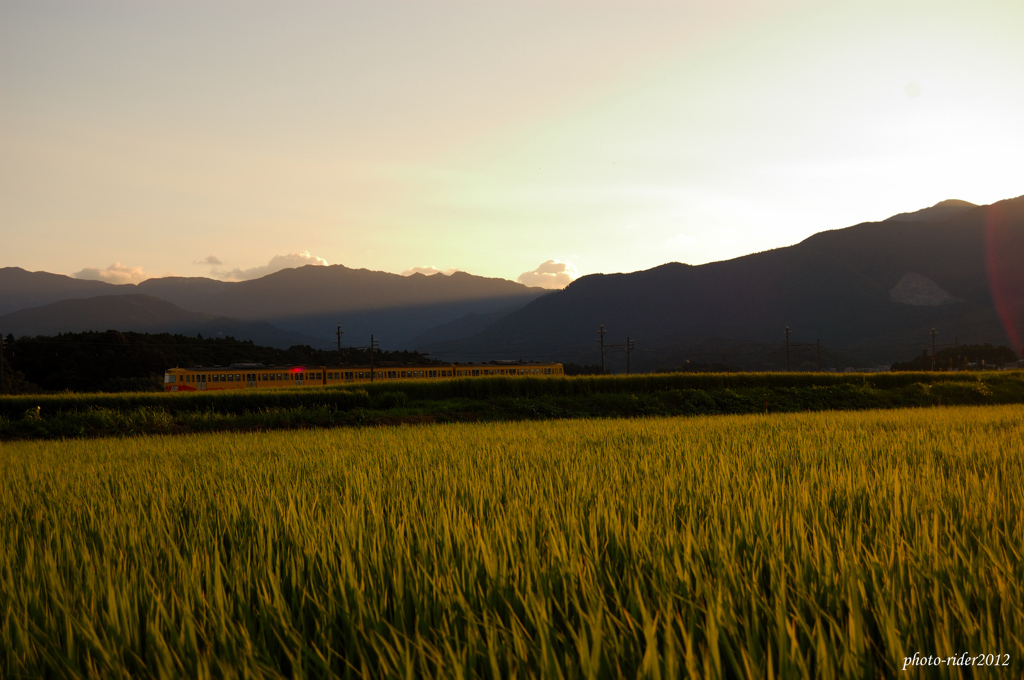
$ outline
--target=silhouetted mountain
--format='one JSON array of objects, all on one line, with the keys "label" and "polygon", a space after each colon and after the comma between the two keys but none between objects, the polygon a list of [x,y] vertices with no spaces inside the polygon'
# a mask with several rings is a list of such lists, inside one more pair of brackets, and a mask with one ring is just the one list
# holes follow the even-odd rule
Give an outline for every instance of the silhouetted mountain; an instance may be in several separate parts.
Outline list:
[{"label": "silhouetted mountain", "polygon": [[14,311],[66,299],[108,295],[144,294],[164,300],[187,310],[219,317],[268,322],[285,330],[309,336],[322,346],[333,342],[335,325],[341,323],[346,334],[342,341],[357,345],[368,344],[370,333],[375,333],[385,348],[401,348],[409,345],[412,338],[430,329],[472,313],[484,314],[525,304],[548,291],[501,279],[480,277],[460,272],[448,276],[415,274],[406,276],[333,265],[286,269],[261,278],[242,282],[226,282],[203,278],[170,277],[150,279],[139,284],[116,285],[12,268],[0,269],[0,310]]},{"label": "silhouetted mountain", "polygon": [[507,315],[521,308],[523,304],[515,304],[487,314],[470,313],[453,321],[439,325],[413,338],[412,344],[415,348],[437,342],[467,338],[477,334]]},{"label": "silhouetted mountain", "polygon": [[69,298],[80,298],[121,293],[121,287],[103,282],[77,279],[62,275],[43,272],[30,272],[17,267],[0,268],[0,316],[19,310],[48,304]]},{"label": "silhouetted mountain", "polygon": [[166,332],[194,336],[201,333],[205,337],[235,337],[274,347],[309,344],[314,339],[300,334],[282,331],[265,322],[251,322],[186,311],[171,303],[148,295],[130,294],[97,296],[92,298],[64,300],[44,306],[22,310],[0,317],[0,329],[17,337],[112,330],[142,332]]},{"label": "silhouetted mountain", "polygon": [[934,222],[946,220],[978,206],[966,201],[952,199],[942,201],[931,207],[908,213],[900,213],[889,218],[884,221]]},{"label": "silhouetted mountain", "polygon": [[[696,267],[673,262],[638,273],[584,276],[563,290],[538,299],[468,339],[433,343],[426,348],[445,358],[556,358],[588,364],[599,360],[597,334],[599,325],[607,327],[606,343],[623,343],[629,335],[638,348],[632,354],[633,368],[655,368],[690,358],[763,368],[785,366],[784,329],[790,326],[792,348],[805,356],[811,350],[795,344],[822,342],[834,368],[888,362],[916,354],[931,343],[930,328],[937,328],[939,344],[958,342],[1010,344],[1019,350],[1024,327],[1024,203],[1023,197],[983,207],[966,207],[961,203],[944,202],[919,214],[936,221],[892,219],[817,234],[796,245]],[[624,352],[615,348],[606,355],[619,367],[624,367]],[[947,205],[955,214],[942,220],[937,209]]]}]

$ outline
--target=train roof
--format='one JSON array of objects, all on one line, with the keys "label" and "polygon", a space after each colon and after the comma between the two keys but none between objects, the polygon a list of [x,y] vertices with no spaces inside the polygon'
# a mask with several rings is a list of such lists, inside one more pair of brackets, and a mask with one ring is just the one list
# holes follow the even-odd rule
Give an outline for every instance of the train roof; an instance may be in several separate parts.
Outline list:
[{"label": "train roof", "polygon": [[[293,364],[280,365],[257,363],[235,363],[225,366],[216,365],[210,366],[195,365],[191,367],[179,366],[167,370],[207,371],[212,372],[235,370],[295,370],[318,369],[322,368],[333,370],[364,370],[369,369],[369,364],[344,366]],[[497,360],[493,361],[477,363],[471,362],[459,362],[424,364],[394,364],[390,362],[383,362],[375,363],[375,368],[433,368],[445,366],[550,366],[559,362],[536,362],[526,361]]]}]

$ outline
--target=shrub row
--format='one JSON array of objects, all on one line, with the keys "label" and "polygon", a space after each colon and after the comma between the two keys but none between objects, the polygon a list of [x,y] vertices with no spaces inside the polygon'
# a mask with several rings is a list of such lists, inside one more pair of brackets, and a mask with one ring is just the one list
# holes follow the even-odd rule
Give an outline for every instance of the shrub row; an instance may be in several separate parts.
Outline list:
[{"label": "shrub row", "polygon": [[768,373],[648,374],[629,376],[526,377],[496,377],[422,381],[384,381],[368,384],[286,390],[243,390],[218,392],[21,395],[0,398],[0,417],[19,418],[28,410],[38,407],[44,416],[95,409],[126,410],[141,408],[158,408],[171,413],[191,413],[209,411],[224,414],[242,414],[282,408],[327,408],[339,410],[375,407],[374,401],[384,399],[389,409],[397,397],[383,395],[400,393],[410,402],[462,399],[493,399],[501,397],[577,396],[596,394],[649,394],[672,390],[762,389],[767,390],[853,386],[882,390],[890,390],[917,385],[935,385],[948,383],[985,385],[994,390],[1003,385],[1024,386],[1024,371],[974,373],[944,372],[848,374],[816,373]]}]

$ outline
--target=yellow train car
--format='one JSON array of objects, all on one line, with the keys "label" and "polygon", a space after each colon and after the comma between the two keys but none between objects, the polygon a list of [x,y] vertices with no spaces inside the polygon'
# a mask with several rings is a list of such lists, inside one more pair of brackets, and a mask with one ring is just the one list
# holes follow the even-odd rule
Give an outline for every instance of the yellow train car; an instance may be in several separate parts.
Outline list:
[{"label": "yellow train car", "polygon": [[368,367],[278,366],[249,363],[233,364],[227,367],[217,366],[167,369],[164,376],[165,392],[212,391],[246,389],[274,389],[307,387],[381,381],[405,381],[468,378],[499,376],[560,376],[565,374],[561,363],[492,362],[488,364],[438,364],[391,367],[386,366]]}]

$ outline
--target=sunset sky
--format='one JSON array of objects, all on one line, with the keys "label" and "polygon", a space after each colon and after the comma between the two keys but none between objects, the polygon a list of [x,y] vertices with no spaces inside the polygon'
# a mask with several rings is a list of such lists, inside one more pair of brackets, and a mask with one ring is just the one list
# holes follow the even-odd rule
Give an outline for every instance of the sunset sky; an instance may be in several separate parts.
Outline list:
[{"label": "sunset sky", "polygon": [[1024,2],[788,2],[378,1],[368,2],[0,1],[0,265],[123,282],[171,274],[240,280],[308,261],[401,273],[421,268],[463,272],[556,285],[578,274],[640,270],[673,260],[696,264],[792,244],[814,233],[925,207],[951,197],[984,204],[1024,193]]}]

